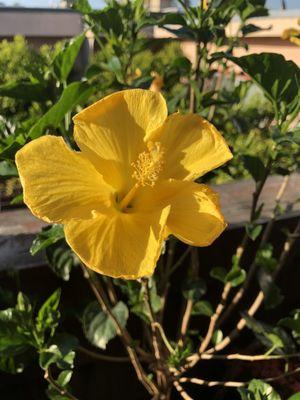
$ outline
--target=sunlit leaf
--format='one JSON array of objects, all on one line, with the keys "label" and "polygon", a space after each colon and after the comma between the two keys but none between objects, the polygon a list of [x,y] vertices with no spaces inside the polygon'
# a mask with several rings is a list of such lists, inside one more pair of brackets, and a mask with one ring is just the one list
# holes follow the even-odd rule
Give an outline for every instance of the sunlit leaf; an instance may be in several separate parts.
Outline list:
[{"label": "sunlit leaf", "polygon": [[[117,335],[117,331],[113,321],[110,317],[101,310],[97,302],[92,302],[86,309],[83,316],[83,325],[85,334],[88,340],[94,345],[102,349],[106,349],[107,343]],[[122,327],[126,327],[127,320],[129,315],[127,306],[122,302],[120,301],[113,307],[112,312]]]},{"label": "sunlit leaf", "polygon": [[55,74],[57,78],[61,83],[66,82],[68,77],[70,73],[73,68],[75,62],[81,47],[85,39],[85,35],[84,33],[67,42],[60,52],[56,56],[53,61],[53,69]]},{"label": "sunlit leaf", "polygon": [[29,131],[29,136],[31,139],[35,139],[42,135],[47,128],[51,128],[56,129],[59,125],[65,116],[65,114],[73,110],[75,106],[83,104],[87,101],[96,88],[91,86],[86,82],[74,82],[66,87],[57,103],[50,108]]},{"label": "sunlit leaf", "polygon": [[30,248],[30,252],[32,256],[49,246],[64,238],[64,233],[63,226],[58,224],[54,224],[49,228],[47,228],[38,233],[32,244]]}]

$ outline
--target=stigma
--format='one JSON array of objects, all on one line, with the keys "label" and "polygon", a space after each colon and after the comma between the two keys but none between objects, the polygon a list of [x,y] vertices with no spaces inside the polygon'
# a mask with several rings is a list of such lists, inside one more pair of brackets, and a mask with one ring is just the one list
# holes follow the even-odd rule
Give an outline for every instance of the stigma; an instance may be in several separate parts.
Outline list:
[{"label": "stigma", "polygon": [[163,168],[164,160],[163,161],[164,152],[159,142],[148,142],[147,145],[148,150],[140,153],[136,161],[131,164],[134,169],[132,176],[137,182],[138,186],[149,186],[153,187],[159,176],[159,175]]}]

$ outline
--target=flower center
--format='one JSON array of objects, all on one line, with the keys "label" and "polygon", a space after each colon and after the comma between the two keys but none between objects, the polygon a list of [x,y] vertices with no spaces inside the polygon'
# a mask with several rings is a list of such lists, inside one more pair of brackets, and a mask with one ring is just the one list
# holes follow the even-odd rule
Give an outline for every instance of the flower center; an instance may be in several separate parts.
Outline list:
[{"label": "flower center", "polygon": [[147,142],[148,151],[143,152],[139,154],[137,160],[131,164],[134,169],[132,176],[136,181],[135,185],[131,189],[124,197],[119,204],[120,210],[124,211],[128,207],[130,203],[133,199],[136,193],[139,186],[149,186],[153,187],[155,184],[163,167],[163,157],[164,153],[159,142]]},{"label": "flower center", "polygon": [[147,146],[149,150],[140,153],[136,161],[132,163],[134,170],[132,177],[136,179],[138,186],[154,186],[163,167],[163,158],[164,152],[159,142],[148,142]]}]

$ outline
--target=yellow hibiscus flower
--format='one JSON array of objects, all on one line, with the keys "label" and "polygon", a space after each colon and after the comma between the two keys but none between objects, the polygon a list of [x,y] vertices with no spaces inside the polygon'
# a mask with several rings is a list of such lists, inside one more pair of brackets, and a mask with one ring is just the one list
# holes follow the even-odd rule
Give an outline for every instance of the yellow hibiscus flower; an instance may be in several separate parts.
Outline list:
[{"label": "yellow hibiscus flower", "polygon": [[163,242],[170,233],[189,245],[208,246],[219,236],[226,226],[219,207],[218,196],[206,186],[192,181],[231,159],[232,155],[220,133],[208,122],[197,115],[176,113],[168,117],[166,103],[161,94],[145,90],[137,89],[118,92],[106,97],[80,112],[74,118],[74,137],[80,151],[72,151],[61,137],[47,135],[28,143],[16,155],[16,162],[24,192],[24,200],[34,215],[48,222],[63,223],[67,242],[79,257],[89,268],[106,275],[128,279],[135,279],[152,274],[161,252]]}]

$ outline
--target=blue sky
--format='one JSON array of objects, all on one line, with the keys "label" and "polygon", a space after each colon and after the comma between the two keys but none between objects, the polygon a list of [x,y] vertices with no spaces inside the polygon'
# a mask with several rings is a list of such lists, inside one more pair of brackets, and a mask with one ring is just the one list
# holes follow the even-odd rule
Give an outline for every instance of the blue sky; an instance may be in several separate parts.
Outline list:
[{"label": "blue sky", "polygon": [[[9,6],[12,5],[17,2],[18,3],[24,6],[31,7],[48,7],[58,2],[58,0],[1,0],[1,2],[2,2]],[[286,0],[287,7],[291,9],[300,9],[300,0]],[[267,3],[270,8],[277,9],[280,7],[280,0],[267,0]],[[90,0],[90,4],[94,7],[101,8],[104,2],[103,0]]]}]

